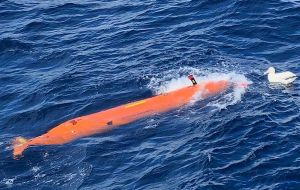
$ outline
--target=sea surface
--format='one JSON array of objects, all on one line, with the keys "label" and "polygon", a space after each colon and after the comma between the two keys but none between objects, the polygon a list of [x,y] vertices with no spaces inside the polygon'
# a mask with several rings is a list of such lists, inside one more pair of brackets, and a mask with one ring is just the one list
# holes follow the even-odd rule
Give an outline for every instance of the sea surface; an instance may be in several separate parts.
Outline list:
[{"label": "sea surface", "polygon": [[[103,189],[107,190],[128,189],[198,189],[202,190],[223,189],[300,189],[300,85],[299,78],[292,86],[270,85],[263,73],[271,65],[279,71],[289,70],[300,76],[300,0],[183,0],[169,1],[105,0],[101,1],[61,0],[0,0],[0,189],[75,189],[90,190]],[[236,85],[221,94],[205,99],[198,98],[188,105],[178,109],[144,118],[105,133],[83,138],[64,145],[31,147],[25,151],[23,157],[16,160],[12,158],[11,141],[18,136],[30,138],[40,135],[67,120],[177,89],[191,84],[186,77],[192,73],[198,82],[207,80],[226,79],[233,82],[250,84],[247,89]]]}]

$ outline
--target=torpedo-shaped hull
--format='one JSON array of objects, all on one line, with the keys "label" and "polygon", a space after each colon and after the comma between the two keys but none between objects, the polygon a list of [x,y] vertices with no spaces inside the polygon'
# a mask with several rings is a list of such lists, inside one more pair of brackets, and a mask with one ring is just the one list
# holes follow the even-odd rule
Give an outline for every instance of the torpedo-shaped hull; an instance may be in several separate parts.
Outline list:
[{"label": "torpedo-shaped hull", "polygon": [[49,145],[65,144],[79,138],[84,137],[103,132],[115,127],[121,126],[141,118],[164,112],[178,108],[191,102],[192,98],[198,94],[204,98],[221,92],[229,86],[229,82],[224,80],[218,81],[208,81],[198,84],[192,86],[186,87],[167,93],[155,96],[116,107],[88,115],[72,119],[61,124],[48,131],[48,132],[40,136],[31,139],[27,139],[20,137],[15,138],[13,145],[13,153],[14,157],[22,156],[23,151],[30,146]]}]

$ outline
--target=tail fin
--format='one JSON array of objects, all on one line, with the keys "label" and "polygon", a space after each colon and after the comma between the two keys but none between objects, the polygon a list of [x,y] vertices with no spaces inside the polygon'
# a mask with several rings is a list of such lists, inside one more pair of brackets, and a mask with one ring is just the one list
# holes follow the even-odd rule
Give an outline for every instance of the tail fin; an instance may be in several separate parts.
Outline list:
[{"label": "tail fin", "polygon": [[14,159],[16,159],[21,156],[22,156],[23,151],[27,148],[28,148],[29,144],[28,145],[28,140],[22,137],[16,137],[13,141],[13,155]]}]

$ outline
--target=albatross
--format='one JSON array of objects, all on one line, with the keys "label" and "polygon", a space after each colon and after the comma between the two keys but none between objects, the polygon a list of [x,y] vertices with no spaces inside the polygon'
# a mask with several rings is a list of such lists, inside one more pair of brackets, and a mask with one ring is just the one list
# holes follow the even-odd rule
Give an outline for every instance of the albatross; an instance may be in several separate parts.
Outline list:
[{"label": "albatross", "polygon": [[298,77],[295,74],[289,71],[277,73],[275,72],[275,68],[273,67],[269,67],[267,71],[263,74],[266,75],[268,75],[268,81],[271,83],[280,83],[286,85],[287,85],[293,82]]}]

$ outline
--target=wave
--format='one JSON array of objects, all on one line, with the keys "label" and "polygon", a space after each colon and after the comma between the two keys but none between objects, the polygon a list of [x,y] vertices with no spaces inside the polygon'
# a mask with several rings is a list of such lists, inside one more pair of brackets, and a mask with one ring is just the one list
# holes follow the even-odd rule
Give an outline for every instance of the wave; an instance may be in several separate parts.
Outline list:
[{"label": "wave", "polygon": [[4,39],[0,39],[0,52],[11,51],[20,51],[18,50],[25,51],[29,51],[31,48],[31,44],[26,42],[21,41],[16,39],[8,38],[2,38]]}]

